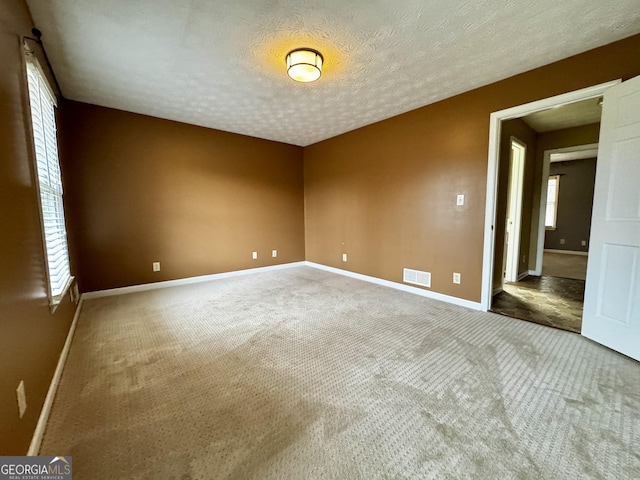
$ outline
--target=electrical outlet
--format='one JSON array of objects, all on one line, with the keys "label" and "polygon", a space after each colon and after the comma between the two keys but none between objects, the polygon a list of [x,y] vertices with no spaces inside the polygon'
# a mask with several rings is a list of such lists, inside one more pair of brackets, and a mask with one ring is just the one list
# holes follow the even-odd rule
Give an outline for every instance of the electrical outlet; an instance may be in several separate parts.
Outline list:
[{"label": "electrical outlet", "polygon": [[21,380],[16,390],[16,393],[19,413],[19,417],[22,418],[27,408],[26,397],[24,382],[25,381]]},{"label": "electrical outlet", "polygon": [[563,245],[565,244],[565,239],[563,238],[561,238],[559,243]]},{"label": "electrical outlet", "polygon": [[461,274],[456,272],[454,272],[453,275],[453,283],[456,284],[460,284],[461,282]]},{"label": "electrical outlet", "polygon": [[255,251],[253,252],[252,253],[252,257],[254,260],[258,258],[258,253],[259,252]]},{"label": "electrical outlet", "polygon": [[581,243],[582,246],[586,246],[587,245],[587,241],[586,240],[582,240]]},{"label": "electrical outlet", "polygon": [[344,253],[342,255],[342,260],[343,262],[347,262],[347,255],[348,254]]},{"label": "electrical outlet", "polygon": [[160,262],[153,262],[152,266],[153,272],[159,272],[161,268],[160,267]]},{"label": "electrical outlet", "polygon": [[463,194],[458,194],[456,200],[456,205],[459,206],[463,206],[465,202],[465,195]]},{"label": "electrical outlet", "polygon": [[525,263],[526,261],[526,255],[523,255],[522,258],[522,262]]},{"label": "electrical outlet", "polygon": [[272,250],[272,257],[275,258],[279,255],[278,254],[277,250],[273,249],[275,250]]}]

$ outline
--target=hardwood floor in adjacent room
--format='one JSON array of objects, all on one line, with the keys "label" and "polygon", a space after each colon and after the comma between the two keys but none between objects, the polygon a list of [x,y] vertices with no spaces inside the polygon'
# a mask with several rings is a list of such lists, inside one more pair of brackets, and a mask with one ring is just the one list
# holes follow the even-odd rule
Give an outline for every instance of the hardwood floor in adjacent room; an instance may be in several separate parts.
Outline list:
[{"label": "hardwood floor in adjacent room", "polygon": [[587,262],[587,256],[544,252],[542,276],[529,276],[518,282],[511,283],[505,282],[502,291],[494,296],[491,308],[493,312],[520,319],[577,333],[581,332]]},{"label": "hardwood floor in adjacent room", "polygon": [[491,310],[496,313],[566,330],[579,333],[581,329],[585,284],[584,280],[545,276],[536,277],[530,276],[519,282],[513,283],[505,283],[504,290],[494,297]]}]

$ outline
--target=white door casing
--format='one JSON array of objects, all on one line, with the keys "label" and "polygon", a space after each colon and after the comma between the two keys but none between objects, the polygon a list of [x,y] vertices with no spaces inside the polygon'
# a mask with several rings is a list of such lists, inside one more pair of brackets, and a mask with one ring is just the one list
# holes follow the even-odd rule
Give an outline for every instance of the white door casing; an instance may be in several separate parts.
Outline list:
[{"label": "white door casing", "polygon": [[[581,156],[577,158],[590,158],[597,157],[598,144],[594,143],[548,150],[543,151],[543,161],[541,187],[537,235],[537,241],[532,235],[531,239],[536,249],[535,258],[529,259],[535,262],[535,270],[529,271],[530,275],[538,276],[542,275],[545,236],[546,232],[545,224],[549,173],[551,160],[552,156],[558,154],[575,153]],[[583,156],[581,154],[589,154]]]},{"label": "white door casing", "polygon": [[640,76],[605,91],[596,176],[582,330],[582,335],[637,360],[640,360]]}]

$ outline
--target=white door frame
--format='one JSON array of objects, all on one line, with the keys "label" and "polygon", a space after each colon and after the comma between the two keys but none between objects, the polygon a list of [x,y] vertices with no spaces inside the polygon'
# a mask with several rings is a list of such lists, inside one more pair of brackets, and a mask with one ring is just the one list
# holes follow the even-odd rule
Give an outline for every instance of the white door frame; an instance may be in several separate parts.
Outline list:
[{"label": "white door frame", "polygon": [[[518,282],[518,277],[521,235],[522,212],[522,197],[524,177],[525,160],[527,145],[516,137],[511,135],[510,140],[510,159],[509,178],[508,207],[509,214],[506,219],[506,232],[508,232],[508,238],[506,263],[503,267],[505,273],[502,283],[506,282]],[[514,150],[518,151],[517,155]]]},{"label": "white door frame", "polygon": [[[587,144],[547,150],[544,151],[543,161],[540,203],[540,207],[538,227],[537,250],[535,259],[536,263],[535,269],[528,273],[539,277],[542,273],[545,235],[546,231],[545,226],[547,195],[548,183],[544,180],[548,178],[550,169],[551,157],[553,154],[557,154],[595,150],[598,150],[598,143]],[[590,156],[584,158],[593,158]]]},{"label": "white door frame", "polygon": [[481,310],[488,311],[491,305],[492,293],[492,281],[495,246],[494,230],[498,181],[498,173],[501,127],[502,121],[521,117],[545,109],[560,105],[598,97],[603,95],[604,91],[613,86],[622,83],[620,79],[563,94],[495,112],[490,115],[490,126],[486,199],[482,281],[481,298]]}]

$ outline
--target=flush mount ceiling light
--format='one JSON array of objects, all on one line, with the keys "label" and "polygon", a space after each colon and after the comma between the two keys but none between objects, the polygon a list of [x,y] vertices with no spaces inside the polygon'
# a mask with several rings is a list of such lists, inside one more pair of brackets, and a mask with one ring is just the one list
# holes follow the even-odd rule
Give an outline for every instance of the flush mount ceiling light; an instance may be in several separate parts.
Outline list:
[{"label": "flush mount ceiling light", "polygon": [[294,80],[300,82],[311,82],[317,80],[321,75],[323,61],[323,57],[318,51],[308,48],[299,48],[291,51],[286,55],[287,73]]}]

